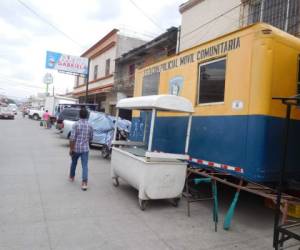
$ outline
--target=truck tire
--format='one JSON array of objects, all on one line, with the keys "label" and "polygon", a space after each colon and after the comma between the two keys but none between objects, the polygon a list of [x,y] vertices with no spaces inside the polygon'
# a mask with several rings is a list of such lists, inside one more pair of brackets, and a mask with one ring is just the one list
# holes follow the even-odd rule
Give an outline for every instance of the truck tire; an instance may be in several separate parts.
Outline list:
[{"label": "truck tire", "polygon": [[33,117],[34,120],[39,120],[40,118],[38,114],[34,114]]}]

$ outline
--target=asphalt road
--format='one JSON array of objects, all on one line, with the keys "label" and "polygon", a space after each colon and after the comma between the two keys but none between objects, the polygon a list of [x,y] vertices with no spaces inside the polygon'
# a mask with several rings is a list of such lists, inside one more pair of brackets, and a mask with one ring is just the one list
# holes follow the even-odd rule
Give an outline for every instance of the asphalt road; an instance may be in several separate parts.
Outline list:
[{"label": "asphalt road", "polygon": [[233,194],[229,191],[224,192],[220,191],[220,215],[219,231],[215,233],[212,218],[212,202],[193,203],[191,209],[191,217],[186,216],[186,203],[183,199],[178,208],[174,208],[166,201],[151,201],[146,211],[140,211],[137,201],[137,192],[121,180],[119,188],[113,187],[110,175],[110,165],[109,161],[101,159],[100,152],[94,148],[90,154],[89,190],[85,192],[81,191],[80,186],[81,165],[78,166],[76,179],[74,183],[68,182],[68,176],[70,161],[68,154],[67,141],[60,138],[55,129],[47,130],[40,127],[39,122],[19,117],[15,120],[0,120],[0,249],[20,249],[24,250],[43,249],[135,249],[151,250],[168,249],[200,249],[231,250],[235,249],[250,250],[272,249],[272,239],[273,211],[264,207],[262,199],[242,193],[232,224],[231,230],[225,231],[221,228],[225,212],[229,205],[229,200]]}]

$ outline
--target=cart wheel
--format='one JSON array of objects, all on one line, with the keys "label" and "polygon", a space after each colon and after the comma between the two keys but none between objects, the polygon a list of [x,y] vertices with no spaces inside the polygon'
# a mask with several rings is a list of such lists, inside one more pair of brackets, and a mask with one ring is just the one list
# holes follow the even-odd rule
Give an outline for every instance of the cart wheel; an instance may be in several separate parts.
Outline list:
[{"label": "cart wheel", "polygon": [[180,198],[173,198],[172,200],[172,204],[174,207],[178,207],[179,201],[180,203]]},{"label": "cart wheel", "polygon": [[104,159],[108,159],[110,155],[110,150],[107,145],[103,145],[101,152],[102,156]]},{"label": "cart wheel", "polygon": [[145,200],[139,199],[139,205],[141,210],[144,211],[146,208],[147,201]]},{"label": "cart wheel", "polygon": [[117,186],[118,188],[119,184],[118,178],[113,178],[113,184],[116,188]]}]

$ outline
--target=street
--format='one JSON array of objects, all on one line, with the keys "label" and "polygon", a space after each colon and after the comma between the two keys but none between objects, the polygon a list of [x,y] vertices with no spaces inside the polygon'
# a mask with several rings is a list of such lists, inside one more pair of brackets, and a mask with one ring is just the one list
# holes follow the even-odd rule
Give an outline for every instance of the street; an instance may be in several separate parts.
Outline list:
[{"label": "street", "polygon": [[0,249],[73,249],[156,249],[224,249],[228,250],[237,249],[250,250],[272,249],[273,210],[265,208],[262,199],[243,193],[236,209],[231,229],[227,231],[223,230],[222,225],[225,213],[230,203],[233,193],[219,191],[220,210],[218,232],[214,232],[214,224],[212,218],[212,205],[210,201],[191,204],[191,217],[187,217],[185,200],[181,200],[179,207],[175,208],[166,201],[150,201],[145,212],[138,208],[137,191],[122,181],[117,188],[112,185],[109,161],[101,158],[100,151],[96,149],[91,149],[89,163],[89,189],[84,193],[80,188],[81,164],[78,165],[74,184],[68,181],[70,158],[68,154],[68,141],[60,138],[55,129],[47,130],[39,126],[38,122],[17,116],[15,120],[0,120],[0,139],[1,143],[0,158]]}]

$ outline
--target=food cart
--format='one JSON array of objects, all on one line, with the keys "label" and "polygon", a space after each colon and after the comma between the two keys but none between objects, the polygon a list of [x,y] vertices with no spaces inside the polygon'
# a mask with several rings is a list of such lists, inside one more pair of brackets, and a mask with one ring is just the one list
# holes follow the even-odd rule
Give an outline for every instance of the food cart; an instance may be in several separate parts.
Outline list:
[{"label": "food cart", "polygon": [[[173,205],[177,206],[179,200],[184,186],[186,174],[187,161],[189,158],[188,153],[189,141],[192,118],[193,107],[191,102],[183,97],[170,95],[155,95],[151,96],[146,96],[122,99],[117,104],[117,114],[111,160],[111,175],[115,186],[119,186],[119,177],[138,190],[139,207],[143,210],[145,209],[147,200],[156,199],[172,199]],[[153,151],[153,140],[155,121],[158,112],[167,111],[188,113],[188,119],[184,154],[176,154],[168,152],[159,152]],[[149,138],[147,135],[147,125],[149,121],[149,116],[150,112],[147,112],[144,130],[144,137],[142,142],[126,141],[115,141],[116,136],[119,109],[146,111],[151,111],[151,116]]]}]

